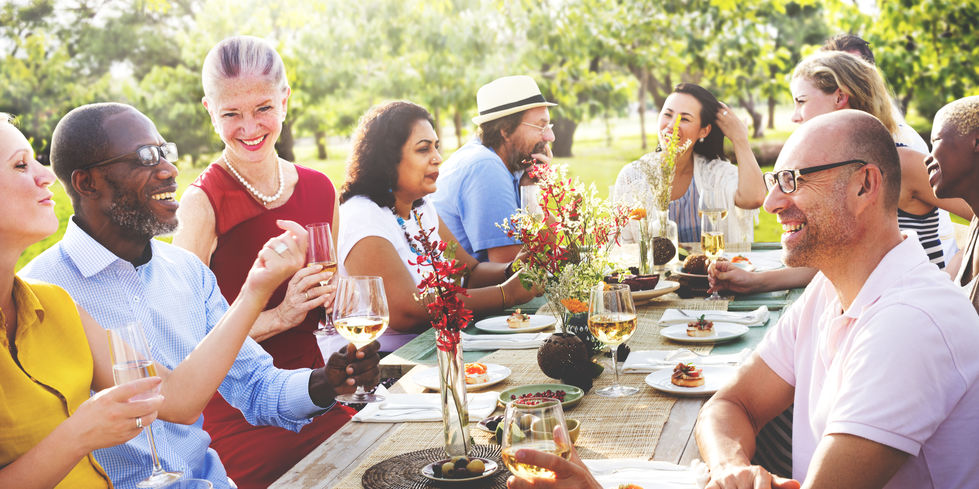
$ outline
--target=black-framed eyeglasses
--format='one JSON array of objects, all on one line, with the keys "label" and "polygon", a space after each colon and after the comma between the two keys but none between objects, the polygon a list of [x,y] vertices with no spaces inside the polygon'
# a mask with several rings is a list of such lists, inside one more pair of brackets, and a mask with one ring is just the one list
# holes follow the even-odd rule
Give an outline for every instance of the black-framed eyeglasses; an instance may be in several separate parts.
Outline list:
[{"label": "black-framed eyeglasses", "polygon": [[781,191],[786,194],[791,193],[797,190],[797,178],[801,176],[821,171],[856,163],[863,164],[867,164],[865,160],[854,159],[811,167],[800,169],[788,169],[775,172],[767,172],[763,174],[765,184],[768,191],[771,191],[777,183]]},{"label": "black-framed eyeglasses", "polygon": [[172,162],[178,158],[177,145],[172,142],[168,142],[158,145],[145,145],[138,147],[136,151],[121,155],[97,162],[78,168],[79,169],[89,169],[100,166],[106,165],[133,158],[142,166],[151,167],[158,165],[162,159]]}]

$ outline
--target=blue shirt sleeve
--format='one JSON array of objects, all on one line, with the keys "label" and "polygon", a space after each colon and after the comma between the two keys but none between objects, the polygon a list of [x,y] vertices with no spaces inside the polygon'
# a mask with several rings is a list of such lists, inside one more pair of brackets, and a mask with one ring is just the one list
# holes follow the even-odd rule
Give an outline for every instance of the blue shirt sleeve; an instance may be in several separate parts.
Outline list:
[{"label": "blue shirt sleeve", "polygon": [[514,176],[496,161],[484,160],[475,164],[471,173],[462,183],[458,197],[462,223],[473,249],[477,252],[497,247],[519,244],[517,240],[508,237],[497,225],[508,219],[519,207]]}]

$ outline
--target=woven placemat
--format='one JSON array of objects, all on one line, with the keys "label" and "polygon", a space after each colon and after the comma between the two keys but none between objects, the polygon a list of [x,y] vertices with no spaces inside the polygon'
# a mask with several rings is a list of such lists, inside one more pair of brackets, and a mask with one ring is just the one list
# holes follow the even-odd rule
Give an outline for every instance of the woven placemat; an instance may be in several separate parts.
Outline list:
[{"label": "woven placemat", "polygon": [[477,489],[502,489],[506,487],[506,480],[510,474],[500,459],[500,445],[474,445],[469,455],[494,460],[500,465],[497,471],[493,476],[473,481],[461,482],[435,482],[421,475],[420,469],[429,463],[447,458],[445,451],[440,447],[406,453],[392,457],[375,464],[366,470],[361,479],[362,486],[366,489],[423,489],[439,487],[463,487]]}]

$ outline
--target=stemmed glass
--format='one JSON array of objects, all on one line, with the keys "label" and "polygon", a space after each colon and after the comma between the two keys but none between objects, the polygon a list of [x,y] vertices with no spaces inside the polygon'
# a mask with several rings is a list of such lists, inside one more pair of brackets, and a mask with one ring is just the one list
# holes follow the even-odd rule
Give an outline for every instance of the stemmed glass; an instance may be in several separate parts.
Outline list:
[{"label": "stemmed glass", "polygon": [[[382,279],[376,276],[340,276],[338,280],[337,293],[333,313],[333,323],[338,333],[353,344],[359,349],[380,337],[387,327],[389,320],[389,311]],[[385,397],[366,392],[363,386],[358,385],[355,393],[336,396],[336,400],[348,403],[366,403],[383,401]]]},{"label": "stemmed glass", "polygon": [[[723,220],[727,217],[728,211],[725,196],[720,192],[701,192],[699,202],[699,212],[701,219],[701,241],[702,249],[712,263],[724,254],[725,242]],[[707,300],[717,300],[722,299],[716,289]]]},{"label": "stemmed glass", "polygon": [[531,397],[514,400],[507,403],[504,417],[501,458],[505,465],[515,476],[528,480],[536,478],[554,478],[554,472],[538,466],[524,463],[518,463],[515,459],[517,451],[521,449],[531,449],[556,455],[566,459],[570,457],[571,443],[566,426],[561,402],[556,399],[544,397]]},{"label": "stemmed glass", "polygon": [[[320,222],[305,226],[309,236],[309,245],[307,251],[307,261],[309,265],[317,264],[323,266],[322,270],[335,274],[337,269],[337,261],[333,243],[330,224],[326,222]],[[323,320],[313,332],[315,335],[322,336],[337,334],[331,315],[326,312],[325,305],[323,311]],[[330,279],[320,282],[321,286],[327,285]]]},{"label": "stemmed glass", "polygon": [[[140,324],[136,322],[131,322],[107,330],[114,379],[116,386],[135,380],[148,377],[156,376],[156,370],[144,332]],[[152,473],[145,479],[137,483],[137,487],[146,487],[150,488],[161,487],[180,479],[182,472],[172,471],[165,471],[160,464],[151,425],[147,425],[145,429],[152,458]],[[160,393],[158,387],[151,392],[134,397],[135,399]]]},{"label": "stemmed glass", "polygon": [[625,283],[607,286],[599,285],[591,289],[590,295],[588,324],[589,330],[599,341],[610,347],[612,354],[612,369],[614,373],[614,384],[596,391],[600,395],[606,397],[622,397],[637,393],[639,388],[620,385],[618,379],[617,352],[618,346],[628,340],[636,332],[638,320],[635,307],[633,302],[630,288]]}]

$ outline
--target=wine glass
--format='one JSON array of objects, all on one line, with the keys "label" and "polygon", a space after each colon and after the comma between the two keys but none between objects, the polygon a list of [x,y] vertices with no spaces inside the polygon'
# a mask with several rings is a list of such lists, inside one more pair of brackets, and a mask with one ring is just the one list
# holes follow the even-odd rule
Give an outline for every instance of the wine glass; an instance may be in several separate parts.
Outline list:
[{"label": "wine glass", "polygon": [[[380,337],[387,327],[389,320],[389,311],[382,279],[376,276],[340,276],[338,280],[337,292],[333,315],[333,323],[338,333],[353,344],[359,349]],[[360,403],[379,402],[384,400],[383,396],[367,393],[362,386],[358,385],[355,393],[336,396],[336,400],[348,403]]]},{"label": "wine glass", "polygon": [[534,183],[533,185],[528,185],[520,186],[520,190],[521,208],[529,215],[537,217],[543,217],[544,213],[539,201],[540,187]]},{"label": "wine glass", "polygon": [[515,476],[528,480],[536,478],[554,478],[555,474],[550,470],[533,465],[516,461],[516,452],[521,449],[531,449],[556,455],[566,459],[570,457],[572,443],[568,435],[561,402],[556,399],[545,397],[531,397],[514,400],[506,404],[501,445],[502,449],[501,456],[503,462]]},{"label": "wine glass", "polygon": [[617,352],[618,346],[628,340],[636,331],[638,322],[630,288],[624,284],[617,284],[609,286],[599,285],[591,289],[589,304],[588,328],[592,335],[605,345],[609,346],[612,353],[612,369],[614,373],[614,384],[596,391],[600,395],[606,397],[620,397],[632,395],[638,392],[638,388],[620,385],[618,379]]},{"label": "wine glass", "polygon": [[[337,269],[337,261],[333,243],[330,224],[326,222],[319,222],[305,226],[309,236],[309,245],[307,251],[307,261],[309,265],[317,264],[322,266],[322,270],[335,274]],[[331,315],[326,312],[326,308],[324,305],[322,316],[323,320],[319,324],[318,328],[313,331],[314,335],[323,336],[337,334]],[[330,279],[320,282],[321,286],[327,285]]]},{"label": "wine glass", "polygon": [[[699,207],[699,212],[701,219],[701,241],[702,249],[712,263],[724,254],[725,242],[723,220],[727,217],[728,211],[725,196],[720,192],[700,192]],[[708,300],[718,300],[722,298],[715,289]]]},{"label": "wine glass", "polygon": [[[114,379],[116,386],[138,379],[156,376],[156,370],[144,332],[139,322],[131,322],[107,330]],[[165,486],[179,479],[183,474],[177,471],[165,471],[160,464],[151,425],[147,425],[145,430],[152,458],[152,473],[145,479],[137,483],[137,487],[145,487],[152,488]],[[151,392],[140,396],[154,395],[159,393],[159,386]],[[141,398],[136,395],[135,399]]]}]

